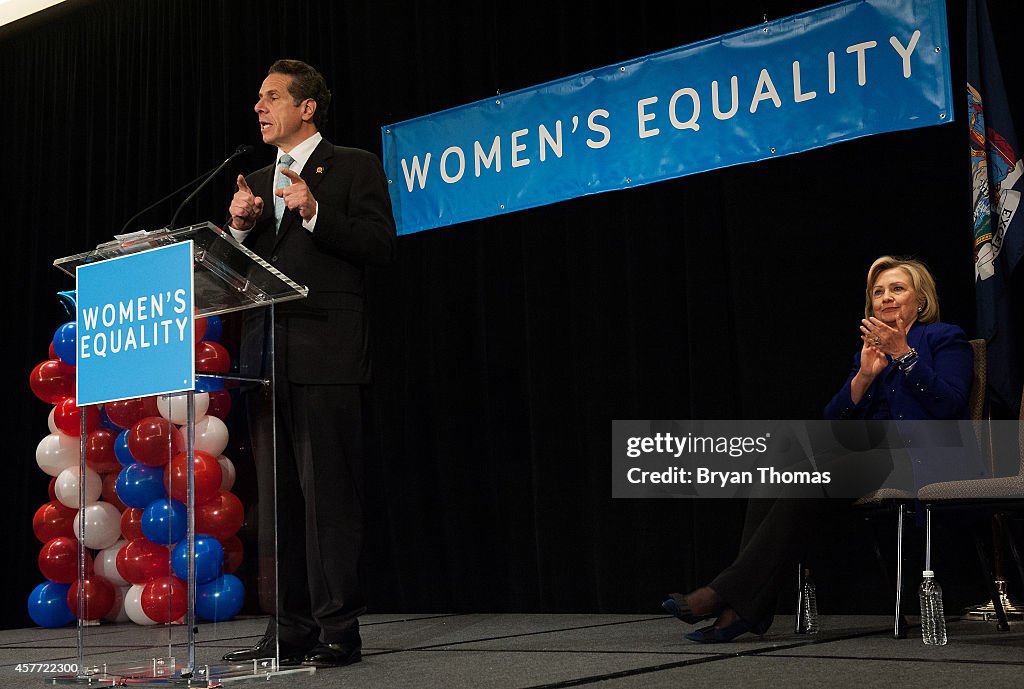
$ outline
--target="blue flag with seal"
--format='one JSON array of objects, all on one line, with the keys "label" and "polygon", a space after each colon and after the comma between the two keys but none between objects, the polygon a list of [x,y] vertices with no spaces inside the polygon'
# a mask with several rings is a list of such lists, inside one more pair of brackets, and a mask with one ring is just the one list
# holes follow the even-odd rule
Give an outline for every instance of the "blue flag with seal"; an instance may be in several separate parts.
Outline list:
[{"label": "blue flag with seal", "polygon": [[945,123],[953,120],[945,0],[850,0],[704,41],[587,72],[382,128],[384,163],[399,234],[406,234],[565,200],[794,153],[868,135]]},{"label": "blue flag with seal", "polygon": [[1011,304],[1010,280],[1024,253],[1024,221],[1019,206],[1024,184],[1024,172],[1006,96],[985,0],[969,0],[967,11],[967,89],[973,199],[973,217],[977,334],[987,340],[988,387],[992,397],[1014,416],[1018,416],[1021,399],[1021,375],[1016,331],[1020,322],[1020,308]]},{"label": "blue flag with seal", "polygon": [[78,266],[76,271],[77,307],[76,327],[77,335],[77,402],[79,406],[129,398],[184,391],[194,388],[193,248],[191,240],[103,261]]}]

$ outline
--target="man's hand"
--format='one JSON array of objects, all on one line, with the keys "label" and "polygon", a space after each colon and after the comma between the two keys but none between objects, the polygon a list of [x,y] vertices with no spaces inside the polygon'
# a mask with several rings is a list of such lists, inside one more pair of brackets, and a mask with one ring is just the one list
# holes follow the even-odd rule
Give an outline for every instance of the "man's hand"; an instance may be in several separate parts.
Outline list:
[{"label": "man's hand", "polygon": [[229,209],[229,213],[231,217],[231,225],[235,230],[246,231],[250,230],[262,214],[264,203],[261,197],[254,195],[241,173],[237,180],[238,189],[233,196]]},{"label": "man's hand", "polygon": [[304,221],[312,219],[317,214],[317,203],[306,184],[298,174],[289,168],[282,168],[280,172],[291,181],[291,185],[286,187],[275,190],[275,194],[284,200],[286,208],[290,210],[297,210]]}]

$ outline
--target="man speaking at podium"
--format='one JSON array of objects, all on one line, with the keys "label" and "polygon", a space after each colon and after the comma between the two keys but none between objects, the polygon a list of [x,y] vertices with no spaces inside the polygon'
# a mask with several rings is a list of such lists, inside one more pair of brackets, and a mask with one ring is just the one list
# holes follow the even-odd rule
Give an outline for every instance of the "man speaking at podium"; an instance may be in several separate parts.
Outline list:
[{"label": "man speaking at podium", "polygon": [[[367,151],[333,145],[321,136],[331,98],[324,79],[315,68],[297,60],[279,60],[270,67],[254,107],[264,143],[277,147],[276,163],[239,179],[229,210],[232,235],[294,281],[310,288],[307,299],[278,304],[275,313],[275,385],[277,449],[277,509],[274,515],[272,456],[268,429],[252,428],[259,491],[259,526],[261,534],[269,534],[276,518],[278,569],[277,625],[272,617],[264,638],[255,646],[225,654],[224,661],[239,662],[274,656],[277,641],[282,665],[344,666],[361,660],[358,617],[366,608],[357,575],[363,535],[362,495],[363,429],[362,407],[371,372],[364,309],[364,266],[388,263],[396,245],[396,231],[381,161]],[[264,563],[274,554],[262,553]]]}]

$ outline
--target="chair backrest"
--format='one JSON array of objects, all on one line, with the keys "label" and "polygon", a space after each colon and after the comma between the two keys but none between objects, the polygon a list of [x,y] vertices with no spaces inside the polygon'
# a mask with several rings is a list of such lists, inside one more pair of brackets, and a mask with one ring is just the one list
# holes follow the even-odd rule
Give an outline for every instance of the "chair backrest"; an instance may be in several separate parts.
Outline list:
[{"label": "chair backrest", "polygon": [[991,442],[989,436],[990,430],[987,417],[988,413],[987,400],[987,348],[985,339],[971,339],[970,343],[974,354],[973,373],[972,382],[968,397],[969,414],[979,449],[982,453],[990,476],[996,475],[995,460],[991,448]]},{"label": "chair backrest", "polygon": [[1020,402],[1018,424],[1018,444],[1019,466],[1018,476],[1024,476],[1024,390],[1022,390],[1022,396]]},{"label": "chair backrest", "polygon": [[974,339],[970,341],[974,354],[973,377],[969,397],[969,409],[970,417],[977,427],[979,422],[984,420],[986,414],[987,362],[986,340],[982,339]]}]

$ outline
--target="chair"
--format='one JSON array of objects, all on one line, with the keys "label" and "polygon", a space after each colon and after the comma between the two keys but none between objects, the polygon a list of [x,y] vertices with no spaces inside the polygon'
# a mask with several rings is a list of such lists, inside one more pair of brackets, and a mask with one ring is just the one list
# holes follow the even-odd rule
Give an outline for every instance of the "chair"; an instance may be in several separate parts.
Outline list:
[{"label": "chair", "polygon": [[[997,528],[1001,523],[1000,517],[1003,512],[1022,509],[1024,494],[1024,406],[1022,406],[1016,430],[1017,453],[1016,474],[1007,476],[997,476],[996,451],[988,452],[992,478],[953,481],[934,483],[922,487],[918,493],[919,500],[924,503],[929,526],[932,512],[937,509],[963,509],[968,508],[985,510],[989,517],[986,523],[994,521]],[[995,572],[989,563],[982,535],[976,534],[976,548],[984,571],[986,585],[996,613],[998,630],[1006,631],[1009,627],[1002,601],[1003,592],[998,589]],[[1024,581],[1024,568],[1019,551],[1010,532],[1006,531],[1021,580]]]}]

